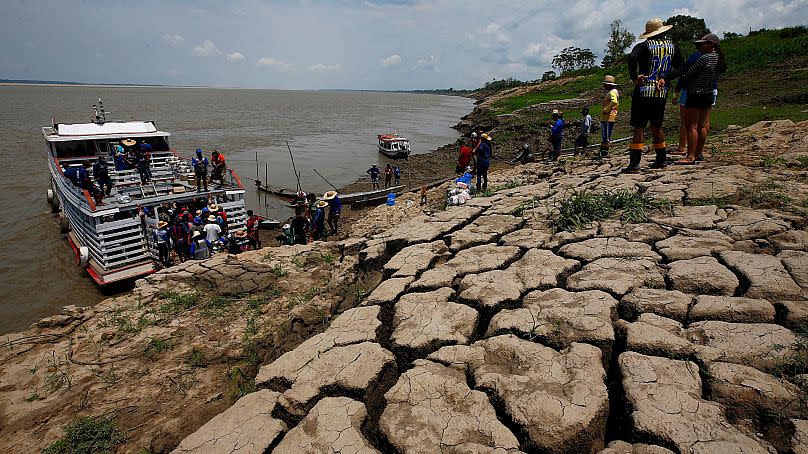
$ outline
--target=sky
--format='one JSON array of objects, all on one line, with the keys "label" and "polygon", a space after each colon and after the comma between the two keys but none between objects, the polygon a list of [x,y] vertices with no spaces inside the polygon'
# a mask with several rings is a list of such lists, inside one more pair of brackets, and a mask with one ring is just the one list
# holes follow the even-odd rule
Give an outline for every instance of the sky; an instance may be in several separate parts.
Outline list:
[{"label": "sky", "polygon": [[287,89],[382,89],[476,88],[494,78],[536,79],[551,68],[552,57],[567,45],[591,49],[601,58],[611,20],[621,19],[636,36],[641,33],[648,18],[686,14],[704,18],[709,28],[720,36],[727,31],[746,33],[752,29],[808,24],[808,0],[668,0],[664,1],[582,0],[537,1],[533,0],[214,0],[0,0],[0,78],[71,81],[97,83],[127,83]]}]

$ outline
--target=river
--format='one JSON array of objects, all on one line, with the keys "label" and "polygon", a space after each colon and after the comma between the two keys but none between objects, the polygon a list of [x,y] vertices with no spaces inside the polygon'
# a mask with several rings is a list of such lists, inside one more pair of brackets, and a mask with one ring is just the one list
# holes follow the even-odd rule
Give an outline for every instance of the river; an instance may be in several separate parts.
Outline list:
[{"label": "river", "polygon": [[[304,189],[323,192],[331,188],[312,170],[316,169],[338,187],[357,180],[372,163],[384,164],[387,160],[376,151],[376,134],[395,131],[410,139],[414,153],[426,153],[459,137],[450,126],[471,110],[473,100],[467,98],[384,92],[250,90],[197,88],[0,85],[0,170],[0,203],[3,215],[0,220],[0,334],[22,330],[40,318],[58,313],[65,304],[92,305],[107,296],[98,289],[84,271],[75,265],[74,256],[45,200],[49,177],[41,127],[56,122],[72,123],[89,121],[92,104],[102,97],[110,120],[154,120],[159,129],[172,132],[171,145],[183,156],[191,156],[198,146],[209,152],[214,147],[223,152],[230,167],[235,168],[245,181],[247,208],[282,219],[291,214],[274,199],[261,197],[250,184],[258,169],[263,180],[265,163],[269,165],[269,181],[272,185],[294,187],[295,179],[285,141],[289,141]],[[406,162],[402,165],[406,182]]]}]

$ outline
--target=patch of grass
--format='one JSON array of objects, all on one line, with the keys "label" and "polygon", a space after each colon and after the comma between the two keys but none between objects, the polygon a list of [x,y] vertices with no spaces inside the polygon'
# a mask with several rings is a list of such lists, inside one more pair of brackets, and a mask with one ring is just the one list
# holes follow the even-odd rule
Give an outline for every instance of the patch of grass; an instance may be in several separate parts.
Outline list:
[{"label": "patch of grass", "polygon": [[232,303],[238,299],[238,297],[228,296],[214,296],[200,305],[200,313],[202,316],[216,318],[223,317],[229,314]]},{"label": "patch of grass", "polygon": [[336,259],[334,255],[330,253],[323,253],[321,257],[323,263],[328,264],[333,264]]},{"label": "patch of grass", "polygon": [[738,189],[737,196],[737,203],[749,206],[753,208],[761,208],[765,207],[774,208],[779,208],[792,202],[792,198],[783,192],[785,186],[775,181],[769,180],[761,183],[745,186]]},{"label": "patch of grass", "polygon": [[64,437],[45,448],[41,453],[46,454],[88,454],[111,453],[115,447],[121,444],[126,440],[124,434],[111,419],[104,418],[82,417],[68,424],[64,429]]},{"label": "patch of grass", "polygon": [[592,222],[610,218],[617,210],[622,210],[621,220],[628,223],[639,223],[648,221],[648,213],[657,210],[669,210],[672,205],[670,201],[662,199],[655,199],[637,191],[630,191],[626,190],[593,192],[583,191],[573,191],[572,195],[553,204],[559,213],[549,215],[550,226],[555,232],[567,230],[572,231],[585,226]]},{"label": "patch of grass", "polygon": [[71,386],[71,381],[68,370],[70,364],[66,356],[64,358],[57,356],[55,352],[51,351],[50,357],[48,359],[47,374],[45,378],[45,388],[48,393],[54,393],[63,389],[69,389]]},{"label": "patch of grass", "polygon": [[197,292],[180,293],[175,291],[165,291],[160,294],[160,298],[167,300],[160,308],[160,312],[170,314],[174,314],[191,308],[197,305],[200,299],[200,294]]},{"label": "patch of grass", "polygon": [[797,166],[800,168],[808,168],[808,156],[798,156],[794,159],[797,161]]},{"label": "patch of grass", "polygon": [[707,206],[714,205],[720,208],[725,208],[730,202],[730,197],[709,197],[707,198],[696,198],[687,200],[687,205],[694,206]]},{"label": "patch of grass", "polygon": [[145,349],[145,353],[150,356],[162,353],[173,348],[173,343],[171,338],[150,338],[148,343]]},{"label": "patch of grass", "polygon": [[279,264],[272,268],[271,273],[276,277],[283,277],[287,275],[288,274],[281,264]]},{"label": "patch of grass", "polygon": [[40,396],[39,395],[37,391],[35,390],[36,391],[32,391],[31,393],[26,399],[27,402],[32,402],[38,400]]},{"label": "patch of grass", "polygon": [[138,323],[133,323],[132,319],[123,313],[117,313],[112,316],[110,320],[111,324],[117,328],[119,332],[126,334],[137,334],[142,330],[142,326]]},{"label": "patch of grass", "polygon": [[291,260],[292,264],[297,268],[300,269],[304,267],[304,263],[302,259],[298,256],[294,256]]},{"label": "patch of grass", "polygon": [[771,157],[773,156],[761,156],[761,165],[767,168],[777,166],[785,166],[787,162],[785,158],[781,156]]},{"label": "patch of grass", "polygon": [[185,360],[185,364],[192,369],[205,367],[207,364],[205,355],[203,351],[196,348],[191,348],[193,349],[187,353]]},{"label": "patch of grass", "polygon": [[250,378],[249,376],[244,373],[240,367],[233,367],[228,374],[228,382],[230,389],[230,393],[233,398],[237,399],[251,393],[256,391],[255,380]]}]

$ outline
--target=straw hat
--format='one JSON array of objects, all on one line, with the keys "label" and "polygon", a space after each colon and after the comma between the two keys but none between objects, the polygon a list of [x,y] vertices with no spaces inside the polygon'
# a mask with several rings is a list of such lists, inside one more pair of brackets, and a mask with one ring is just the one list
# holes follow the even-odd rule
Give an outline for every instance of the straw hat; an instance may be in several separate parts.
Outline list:
[{"label": "straw hat", "polygon": [[607,75],[604,77],[603,84],[604,85],[609,85],[614,86],[618,85],[615,83],[615,77],[611,75]]},{"label": "straw hat", "polygon": [[168,224],[168,222],[164,221],[159,221],[157,225],[158,228],[161,229],[167,226]]},{"label": "straw hat", "polygon": [[702,43],[710,43],[717,46],[720,45],[720,40],[715,34],[709,33],[701,38],[701,39],[696,40],[693,42],[698,44]]},{"label": "straw hat", "polygon": [[645,29],[645,33],[639,35],[639,39],[644,39],[652,37],[658,35],[667,31],[671,29],[673,25],[665,25],[661,19],[657,18],[654,18],[649,20],[646,24]]},{"label": "straw hat", "polygon": [[561,115],[560,111],[557,109],[553,109],[551,113],[551,115]]},{"label": "straw hat", "polygon": [[192,239],[195,238],[200,237],[202,236],[202,232],[198,230],[195,230],[192,234]]},{"label": "straw hat", "polygon": [[322,200],[318,202],[317,203],[316,207],[319,208],[323,208],[328,207],[328,203]]},{"label": "straw hat", "polygon": [[195,214],[196,216],[200,216],[202,215],[202,211],[200,210],[196,210]]},{"label": "straw hat", "polygon": [[484,133],[480,135],[481,139],[488,141],[491,141],[492,139],[488,134]]},{"label": "straw hat", "polygon": [[336,191],[329,191],[325,193],[323,197],[324,200],[331,200],[335,198],[338,195]]},{"label": "straw hat", "polygon": [[236,237],[239,238],[243,238],[247,236],[247,232],[244,230],[239,230],[234,233],[235,238]]},{"label": "straw hat", "polygon": [[132,146],[136,144],[136,141],[132,139],[125,139],[121,141],[121,144],[125,146]]},{"label": "straw hat", "polygon": [[208,216],[207,220],[210,222],[214,222],[216,221],[216,217],[212,215]]},{"label": "straw hat", "polygon": [[219,211],[220,207],[217,204],[213,203],[208,206],[208,207],[210,211]]}]

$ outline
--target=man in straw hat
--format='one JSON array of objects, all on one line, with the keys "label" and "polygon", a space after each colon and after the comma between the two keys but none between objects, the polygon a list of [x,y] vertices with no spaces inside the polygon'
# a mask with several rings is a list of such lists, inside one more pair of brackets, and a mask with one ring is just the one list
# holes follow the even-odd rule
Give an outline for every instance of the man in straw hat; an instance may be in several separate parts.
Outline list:
[{"label": "man in straw hat", "polygon": [[327,202],[329,208],[328,219],[327,221],[332,235],[336,235],[338,231],[338,223],[341,213],[342,204],[338,194],[336,191],[328,191],[323,195],[323,200]]},{"label": "man in straw hat", "polygon": [[320,200],[316,205],[316,209],[313,215],[310,226],[311,232],[311,237],[312,241],[325,240],[327,236],[327,233],[325,227],[325,213],[324,209],[329,206],[326,201]]},{"label": "man in straw hat", "polygon": [[163,266],[170,266],[170,237],[167,228],[169,222],[163,221],[159,221],[156,228],[153,232],[153,239],[158,252],[158,259]]},{"label": "man in straw hat", "polygon": [[661,168],[665,166],[666,156],[666,145],[662,126],[668,89],[671,80],[680,76],[683,63],[681,55],[675,44],[665,34],[672,26],[664,25],[661,19],[656,18],[648,21],[644,33],[639,37],[646,40],[634,46],[629,56],[628,61],[629,74],[635,86],[632,96],[631,118],[630,123],[634,130],[633,138],[629,147],[630,163],[624,172],[638,173],[644,144],[644,131],[650,122],[656,156],[651,168]]},{"label": "man in straw hat", "polygon": [[598,156],[598,159],[608,155],[612,133],[617,119],[619,104],[619,94],[614,76],[610,75],[605,75],[603,82],[603,87],[606,92],[606,95],[603,100],[603,106],[600,113],[601,133],[602,138]]}]

